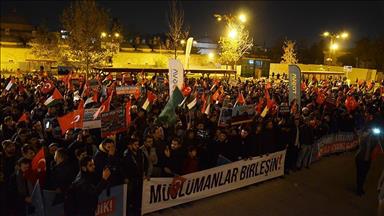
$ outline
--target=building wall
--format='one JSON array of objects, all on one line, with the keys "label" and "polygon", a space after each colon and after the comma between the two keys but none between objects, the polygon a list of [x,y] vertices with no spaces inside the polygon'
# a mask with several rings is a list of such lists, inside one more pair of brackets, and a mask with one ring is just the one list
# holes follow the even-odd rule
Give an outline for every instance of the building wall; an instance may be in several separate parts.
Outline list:
[{"label": "building wall", "polygon": [[[314,71],[335,72],[344,72],[345,76],[350,80],[352,84],[355,83],[356,79],[367,80],[375,80],[377,71],[372,69],[358,68],[352,68],[352,72],[345,72],[343,67],[337,66],[318,65],[308,64],[298,64],[299,68],[303,71]],[[270,65],[270,74],[275,73],[275,75],[280,74],[284,74],[282,73],[288,74],[288,64],[272,63]]]},{"label": "building wall", "polygon": [[[138,67],[149,68],[168,68],[168,59],[173,58],[173,54],[169,53],[165,54],[161,53],[156,53],[152,52],[148,53],[136,52],[120,52],[113,56],[113,67],[121,67],[134,68]],[[19,69],[23,71],[38,69],[38,65],[31,66],[26,60],[29,59],[36,59],[30,52],[30,48],[24,48],[8,47],[0,46],[1,61],[0,70],[11,70],[15,71]],[[215,61],[208,58],[208,55],[191,54],[190,61],[190,68],[199,69],[217,68]],[[185,54],[179,54],[177,58],[184,64],[185,58]]]}]

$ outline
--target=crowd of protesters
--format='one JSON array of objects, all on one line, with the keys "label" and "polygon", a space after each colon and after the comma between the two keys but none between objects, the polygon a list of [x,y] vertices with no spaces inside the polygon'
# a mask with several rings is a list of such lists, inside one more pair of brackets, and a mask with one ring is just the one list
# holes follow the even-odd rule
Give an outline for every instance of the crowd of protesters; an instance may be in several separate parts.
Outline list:
[{"label": "crowd of protesters", "polygon": [[[65,202],[67,215],[92,215],[97,205],[97,197],[104,188],[127,183],[128,189],[129,210],[139,214],[140,210],[141,190],[143,180],[153,177],[174,177],[214,167],[221,161],[235,161],[287,149],[285,173],[310,166],[312,148],[316,140],[325,135],[342,131],[355,133],[373,122],[383,122],[384,100],[384,84],[357,80],[357,84],[349,85],[345,79],[330,78],[326,80],[308,79],[301,82],[301,107],[294,101],[289,102],[288,81],[279,78],[263,79],[245,81],[237,80],[202,78],[186,78],[181,92],[186,97],[197,102],[192,107],[179,106],[176,111],[177,117],[175,122],[158,121],[158,117],[169,99],[167,79],[147,78],[141,74],[118,77],[95,77],[99,84],[92,91],[88,81],[81,77],[72,82],[69,74],[60,79],[54,77],[30,76],[1,78],[0,115],[1,124],[0,133],[1,147],[0,174],[2,215],[24,215],[29,211],[34,211],[31,198],[34,183],[28,174],[32,167],[31,163],[42,148],[44,151],[46,168],[44,181],[40,183],[43,189],[57,191],[57,202]],[[110,138],[101,138],[100,128],[92,129],[72,128],[63,132],[57,118],[80,108],[89,97],[95,98],[92,102],[86,103],[85,108],[97,108],[110,96],[110,111],[130,104],[128,115],[127,129]],[[245,105],[255,105],[256,114],[250,122],[233,126],[219,127],[218,122],[221,108]],[[133,94],[116,95],[115,87],[121,85],[137,85],[139,90]],[[47,107],[44,103],[57,88],[64,98]],[[149,93],[154,96],[148,109],[142,109]],[[45,91],[47,81],[55,87]],[[288,112],[281,112],[281,107],[289,107]],[[363,193],[362,188],[358,188],[358,194]]]}]

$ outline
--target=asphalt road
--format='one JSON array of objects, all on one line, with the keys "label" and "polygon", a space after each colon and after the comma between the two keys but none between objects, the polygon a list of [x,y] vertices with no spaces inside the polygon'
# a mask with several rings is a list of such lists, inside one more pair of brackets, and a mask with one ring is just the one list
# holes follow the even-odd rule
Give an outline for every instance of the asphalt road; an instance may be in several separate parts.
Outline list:
[{"label": "asphalt road", "polygon": [[384,160],[382,156],[372,163],[365,185],[365,194],[362,198],[355,195],[355,175],[354,152],[351,152],[342,154],[326,157],[311,165],[310,169],[303,169],[286,176],[239,189],[193,202],[158,211],[149,215],[154,216],[164,216],[168,215],[173,216],[198,216],[202,215],[219,216],[242,216],[246,215],[259,216],[308,216],[331,216],[335,215],[346,216],[365,216],[376,215],[377,203],[377,194],[376,190],[379,177],[384,166]]}]

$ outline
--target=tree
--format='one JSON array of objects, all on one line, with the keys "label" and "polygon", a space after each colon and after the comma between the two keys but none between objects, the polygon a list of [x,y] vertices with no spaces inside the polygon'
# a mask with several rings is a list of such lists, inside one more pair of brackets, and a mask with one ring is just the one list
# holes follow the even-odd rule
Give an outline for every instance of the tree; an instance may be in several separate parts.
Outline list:
[{"label": "tree", "polygon": [[73,64],[76,67],[89,74],[91,68],[94,67],[101,66],[111,57],[111,50],[102,47],[101,33],[108,30],[109,17],[106,11],[98,6],[94,0],[86,0],[82,1],[78,1],[71,3],[70,7],[65,9],[61,19],[64,29],[68,31],[69,35],[67,39],[66,38],[67,52],[64,53],[67,60]]},{"label": "tree", "polygon": [[176,60],[177,56],[177,49],[182,39],[186,39],[188,37],[189,31],[185,29],[184,28],[184,12],[180,4],[179,5],[177,1],[172,1],[170,5],[170,8],[168,16],[168,23],[169,29],[168,36],[171,40],[172,46],[174,49],[174,57]]},{"label": "tree", "polygon": [[298,62],[296,56],[295,49],[294,51],[295,42],[288,40],[287,39],[284,43],[283,49],[284,53],[282,57],[281,58],[281,63],[288,64],[297,64]]},{"label": "tree", "polygon": [[252,48],[253,44],[253,39],[249,37],[249,33],[245,26],[237,21],[232,17],[227,18],[226,28],[228,32],[228,34],[224,36],[220,37],[219,43],[220,47],[220,53],[219,62],[227,65],[232,64],[236,64],[238,60]]},{"label": "tree", "polygon": [[31,52],[37,59],[42,60],[58,60],[60,51],[59,50],[59,36],[58,34],[53,32],[49,32],[48,28],[43,24],[37,28],[36,34],[35,38],[32,39],[29,44],[31,45]]}]

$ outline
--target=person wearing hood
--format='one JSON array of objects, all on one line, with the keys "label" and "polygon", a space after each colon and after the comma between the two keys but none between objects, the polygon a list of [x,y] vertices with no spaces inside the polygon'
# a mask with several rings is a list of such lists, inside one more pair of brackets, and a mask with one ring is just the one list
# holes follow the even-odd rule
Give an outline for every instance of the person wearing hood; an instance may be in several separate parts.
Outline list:
[{"label": "person wearing hood", "polygon": [[103,140],[101,144],[100,143],[99,148],[94,157],[94,160],[96,168],[96,174],[100,180],[104,168],[107,167],[110,169],[111,173],[110,186],[118,185],[122,183],[123,183],[122,165],[119,157],[117,154],[115,142],[111,139],[107,138],[108,139]]},{"label": "person wearing hood", "polygon": [[65,215],[78,216],[94,216],[98,203],[98,198],[102,191],[106,188],[111,172],[108,167],[104,167],[102,170],[101,180],[97,181],[95,165],[94,160],[89,156],[85,156],[80,159],[79,165],[80,167],[80,171],[75,180],[70,186],[65,197],[64,205],[64,209]]}]

